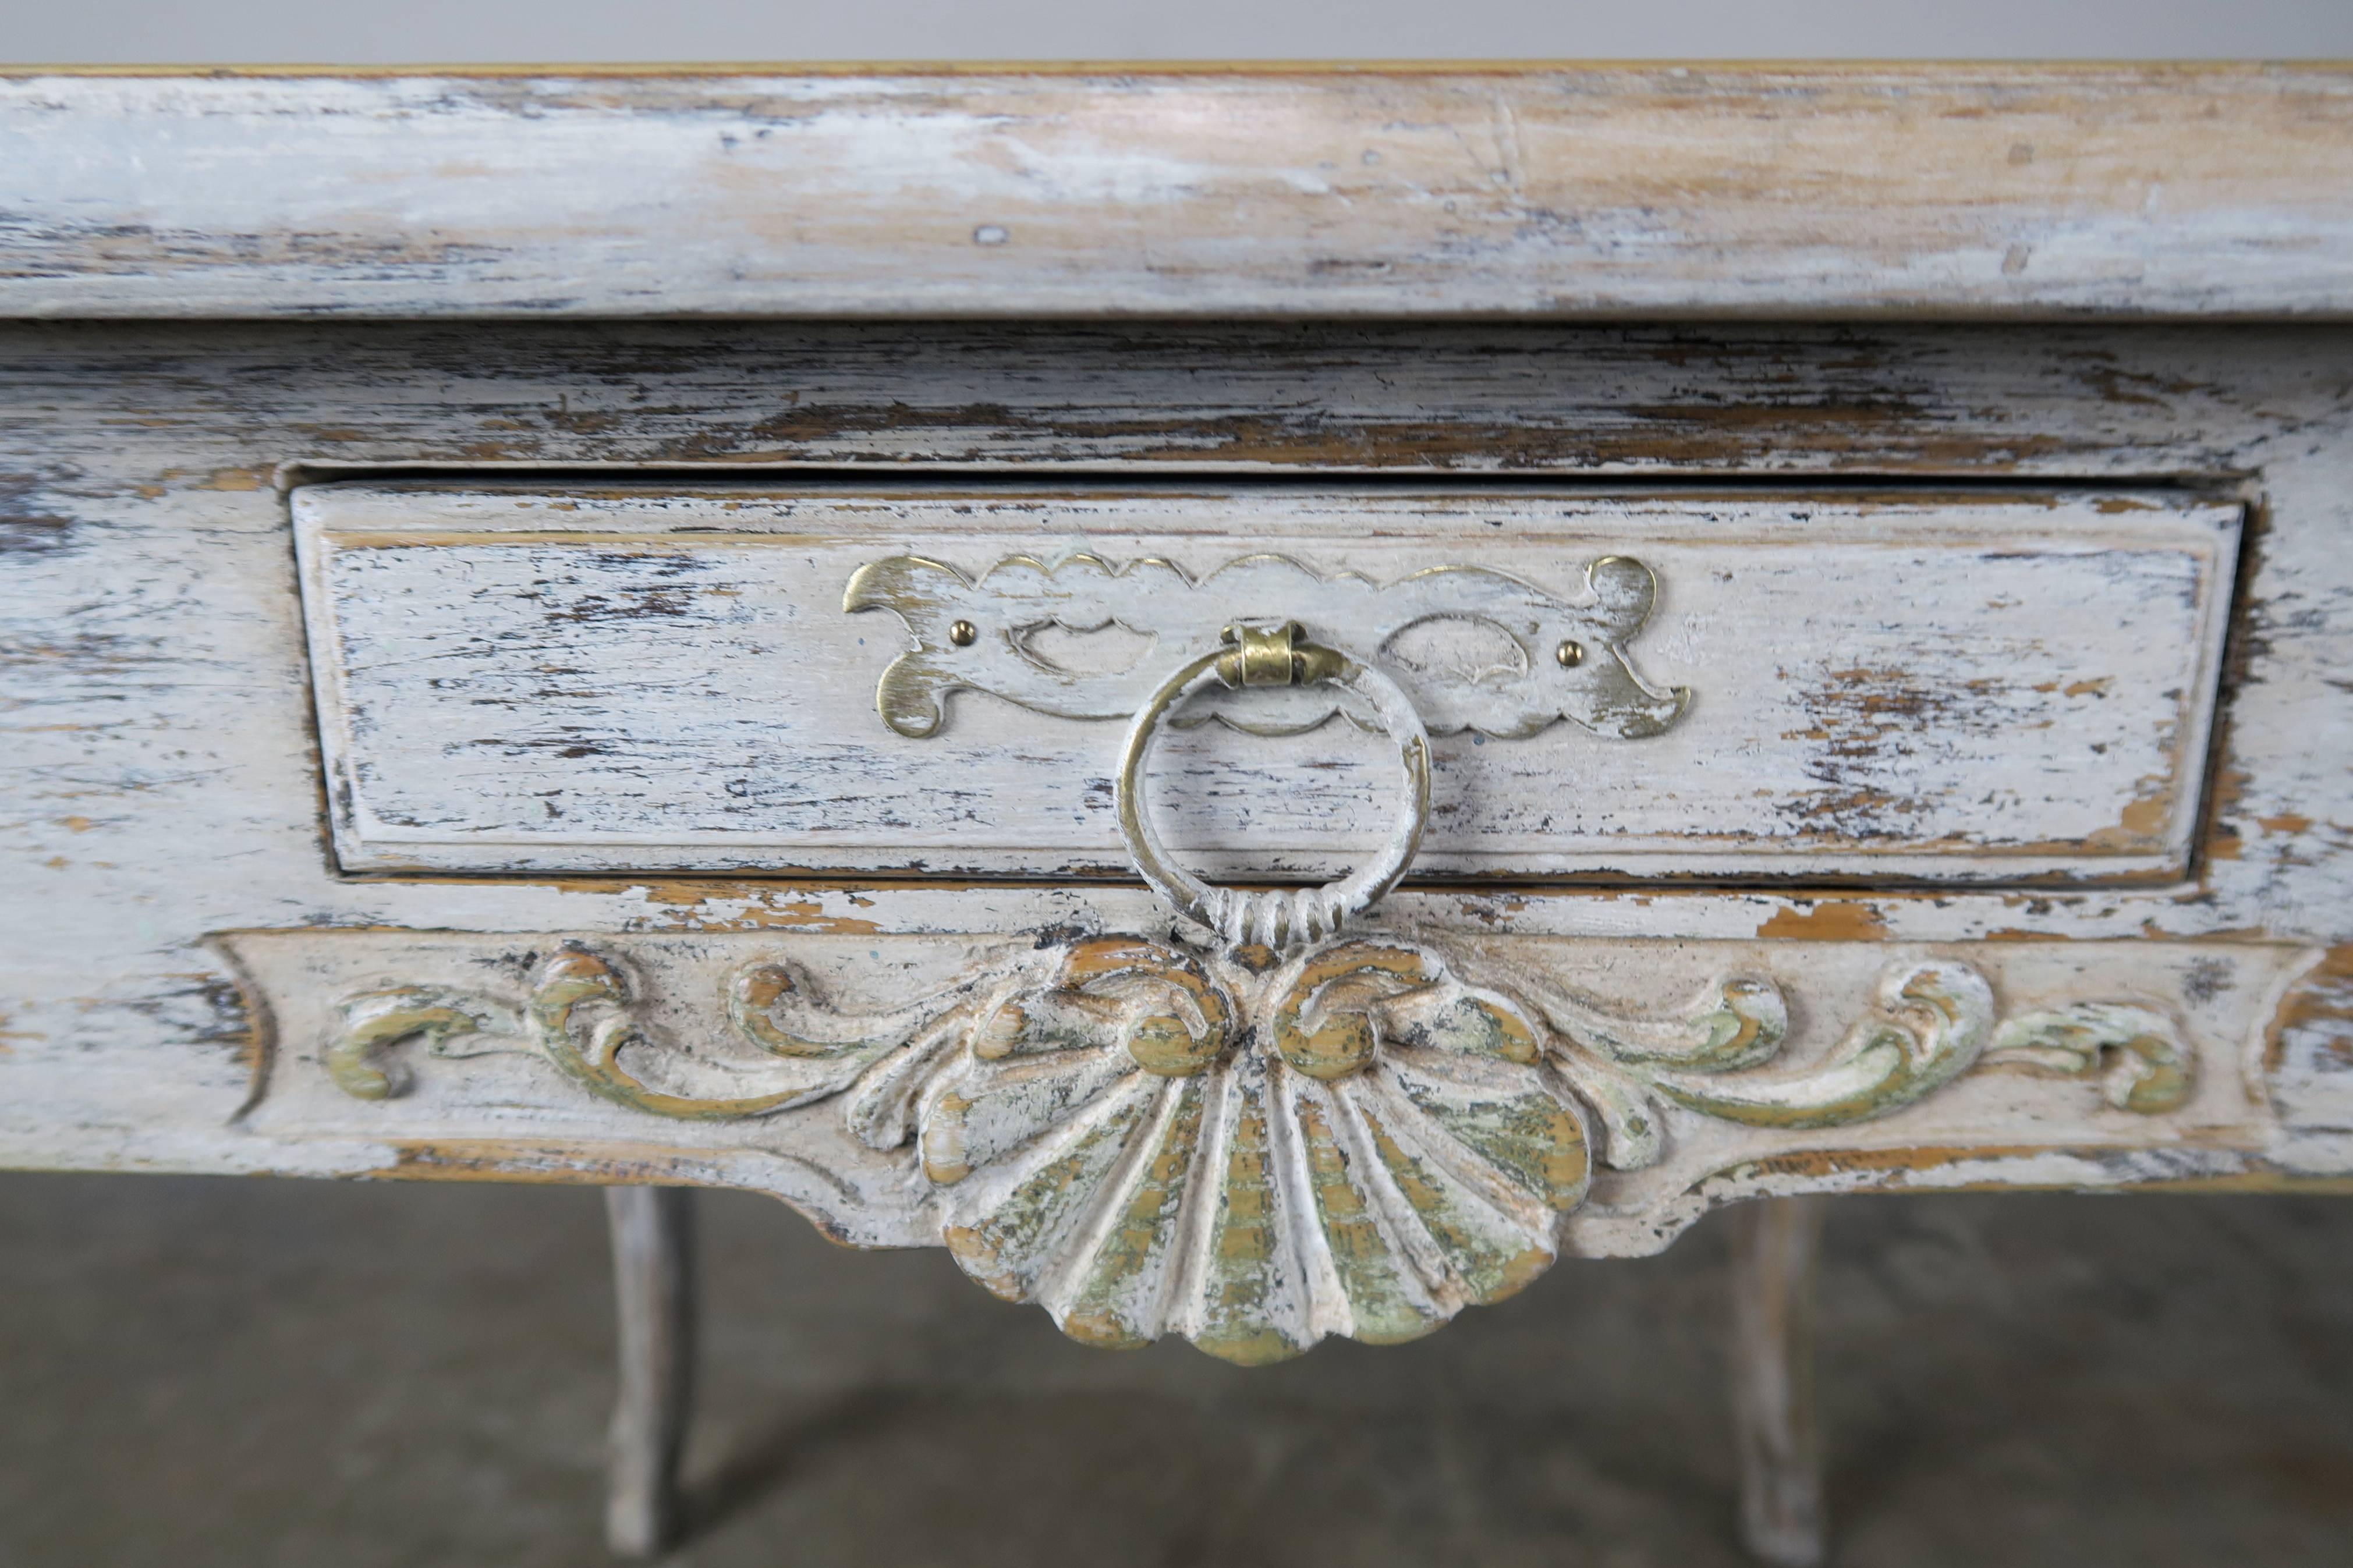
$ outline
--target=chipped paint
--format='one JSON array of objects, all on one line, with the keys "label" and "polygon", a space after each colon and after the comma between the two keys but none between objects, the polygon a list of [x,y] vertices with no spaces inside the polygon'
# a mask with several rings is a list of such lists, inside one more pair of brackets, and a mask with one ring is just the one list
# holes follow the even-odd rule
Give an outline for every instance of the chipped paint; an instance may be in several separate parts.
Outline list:
[{"label": "chipped paint", "polygon": [[[2353,240],[2353,207],[2339,188],[2353,134],[2341,67],[2278,63],[2200,67],[2081,64],[1308,67],[923,69],[916,73],[558,74],[105,75],[19,67],[0,82],[0,123],[17,145],[15,237],[0,310],[63,317],[829,315],[1484,317],[1588,312],[1659,318],[2315,314],[2343,307],[2337,258]],[[2092,392],[2125,408],[2177,399],[2186,384],[2111,365]],[[267,157],[273,178],[237,174]]]},{"label": "chipped paint", "polygon": [[2264,1070],[2275,1076],[2293,1069],[2342,1072],[2353,1078],[2353,942],[2330,947],[2284,995],[2265,1033]]},{"label": "chipped paint", "polygon": [[1830,900],[1778,910],[1757,929],[1757,935],[1762,938],[1825,941],[1880,940],[1888,936],[1888,929],[1874,905],[1847,900]]},{"label": "chipped paint", "polygon": [[[204,933],[272,925],[383,939],[375,973],[477,981],[449,952],[491,932],[565,931],[599,942],[788,945],[827,1001],[860,1006],[930,994],[974,957],[1063,932],[1148,929],[1154,911],[1139,891],[1055,866],[1033,882],[806,868],[699,877],[340,873],[326,849],[282,496],[200,485],[215,469],[383,478],[500,462],[777,488],[824,471],[1010,477],[1084,467],[1091,491],[1229,486],[1268,472],[1407,476],[1424,492],[1500,471],[1546,483],[1566,503],[1672,489],[1678,504],[1819,491],[1868,509],[1985,480],[2082,498],[2155,483],[2251,507],[2262,522],[2221,684],[2229,728],[2178,798],[2202,823],[2200,853],[2147,886],[1887,886],[1907,873],[1875,861],[1834,887],[1804,862],[1716,882],[1686,874],[1635,890],[1615,847],[1535,884],[1482,871],[1385,904],[1373,934],[1478,944],[1512,967],[1567,938],[1623,1004],[1688,1000],[1704,979],[1677,956],[1842,900],[1870,910],[1892,948],[1978,965],[2005,1002],[2157,1001],[2179,1009],[2201,1069],[2183,1108],[2153,1119],[2112,1106],[2095,1083],[1972,1072],[1887,1121],[1807,1133],[1663,1121],[1660,1163],[1597,1176],[1597,1200],[1563,1221],[1572,1251],[1652,1251],[1690,1220],[1676,1194],[1747,1157],[1820,1145],[2061,1151],[1956,1164],[1968,1181],[2280,1186],[2353,1168],[2340,998],[2323,984],[2294,1002],[2293,972],[2348,934],[2348,668],[2353,668],[2347,329],[2324,322],[2173,326],[1568,325],[1523,321],[1441,329],[1395,323],[649,323],[5,328],[6,447],[31,486],[0,506],[14,593],[0,609],[6,684],[0,851],[43,896],[0,905],[0,1000],[12,1036],[0,1160],[61,1168],[720,1183],[780,1194],[847,1241],[935,1242],[937,1216],[908,1205],[904,1173],[808,1106],[771,1150],[736,1122],[670,1122],[584,1092],[530,1053],[446,1060],[401,1046],[419,1073],[411,1096],[352,1100],[306,1052],[326,1026],[301,980],[281,982],[295,1027],[247,1118],[254,1045],[178,975],[220,972]],[[1879,960],[1822,941],[1747,943],[1744,958],[1793,997],[1791,1064],[1826,1053]],[[1718,775],[1743,753],[1724,745],[1640,781],[1651,795]],[[1607,804],[1634,786],[1564,767],[1554,774]],[[2274,1070],[2250,1070],[2283,994]],[[2122,700],[2053,691],[2049,700],[2103,714]],[[1767,1172],[1737,1194],[1799,1190],[1799,1178]],[[1650,640],[1677,632],[1674,574]],[[1686,809],[1663,831],[1704,836],[1711,814]],[[2093,826],[2157,791],[2120,788]],[[2089,518],[2093,530],[2140,527],[2136,511]],[[1660,670],[1704,689],[1709,671]]]},{"label": "chipped paint", "polygon": [[[1688,500],[1479,489],[905,486],[580,487],[407,482],[296,486],[292,494],[339,863],[359,872],[848,870],[900,877],[1124,875],[1112,771],[1117,722],[1234,621],[1298,617],[1403,682],[1435,740],[1434,805],[1419,861],[1426,874],[1665,878],[1786,875],[1936,881],[2164,879],[2186,868],[2238,506],[2167,494],[2123,523],[2099,517],[2087,495],[1992,492],[1872,500],[1799,493]],[[1356,864],[1393,771],[1330,716],[1352,700],[1316,686],[1230,694],[1162,747],[1155,811],[1215,875],[1325,879]],[[1041,627],[1129,635],[1155,652],[1112,671],[1041,663],[1029,637]]]},{"label": "chipped paint", "polygon": [[[2129,1002],[2084,979],[2082,944],[1992,944],[1958,956],[1904,958],[1878,942],[1626,944],[1491,937],[1456,949],[1355,938],[1291,954],[1047,931],[977,952],[968,939],[679,933],[606,937],[284,931],[221,939],[280,1024],[280,1049],[242,1124],[259,1137],[402,1136],[495,1111],[498,1142],[532,1124],[559,1147],[617,1116],[673,1125],[701,1179],[765,1184],[774,1168],[739,1163],[757,1152],[862,1194],[861,1233],[936,1238],[987,1289],[1041,1305],[1088,1342],[1122,1345],[1181,1332],[1211,1352],[1250,1364],[1299,1352],[1331,1332],[1390,1343],[1524,1287],[1556,1255],[1562,1225],[1625,1228],[1644,1212],[1676,1214],[1699,1170],[1877,1123],[1927,1148],[2006,1126],[1993,1104],[2057,1139],[2105,1135],[2120,1149],[2244,1148],[2235,1065],[2248,1022],[2308,956],[2292,949],[2126,946],[2106,963]],[[1806,991],[1794,1015],[1775,971]],[[1599,1181],[1608,1202],[1588,1219],[1584,1200]],[[846,999],[885,994],[887,1011]]]}]

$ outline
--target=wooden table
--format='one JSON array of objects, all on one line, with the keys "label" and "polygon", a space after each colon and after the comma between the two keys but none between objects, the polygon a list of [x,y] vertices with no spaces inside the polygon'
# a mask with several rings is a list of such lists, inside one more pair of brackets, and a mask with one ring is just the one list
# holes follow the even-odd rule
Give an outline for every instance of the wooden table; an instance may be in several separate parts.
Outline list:
[{"label": "wooden table", "polygon": [[[1280,1359],[1329,1334],[1406,1341],[1527,1284],[1557,1257],[1652,1253],[1713,1207],[1745,1198],[1736,1399],[1752,1545],[1778,1562],[1820,1555],[1805,1324],[1814,1194],[1971,1187],[2333,1189],[2353,1170],[2353,74],[2337,68],[2003,66],[1125,70],[16,74],[1,81],[1,794],[0,1159],[14,1166],[611,1184],[626,1341],[613,1534],[640,1551],[666,1537],[692,1353],[683,1186],[765,1190],[856,1246],[947,1246],[969,1275],[1097,1344],[1181,1334],[1230,1360]],[[1404,882],[1302,893],[1346,875],[1388,846]],[[1151,888],[1134,874],[1146,825],[1168,846]],[[1204,689],[1130,736],[1187,669]]]}]

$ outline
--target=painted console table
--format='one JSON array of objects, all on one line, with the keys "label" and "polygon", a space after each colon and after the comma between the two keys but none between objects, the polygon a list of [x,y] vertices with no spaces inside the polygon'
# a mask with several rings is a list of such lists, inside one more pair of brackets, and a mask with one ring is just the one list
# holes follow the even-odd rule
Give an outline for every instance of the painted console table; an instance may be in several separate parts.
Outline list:
[{"label": "painted console table", "polygon": [[16,73],[0,80],[0,1160],[17,1167],[590,1183],[611,1187],[625,1344],[612,1533],[639,1552],[666,1537],[692,1353],[683,1187],[758,1189],[860,1247],[945,1246],[973,1279],[1098,1345],[1176,1335],[1240,1363],[1299,1354],[1326,1334],[1403,1342],[1527,1285],[1557,1258],[1643,1255],[1738,1199],[1736,1412],[1751,1545],[1780,1563],[1820,1555],[1806,1321],[1816,1194],[1970,1187],[2337,1187],[2353,1156],[2353,72],[2333,68],[2017,66],[436,72]]}]

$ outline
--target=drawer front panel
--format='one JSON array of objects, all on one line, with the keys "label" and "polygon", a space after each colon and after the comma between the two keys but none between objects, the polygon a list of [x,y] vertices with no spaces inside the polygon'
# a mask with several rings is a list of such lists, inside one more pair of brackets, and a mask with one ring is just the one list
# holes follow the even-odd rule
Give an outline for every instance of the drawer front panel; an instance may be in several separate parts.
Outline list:
[{"label": "drawer front panel", "polygon": [[[1126,710],[1220,621],[1303,618],[1316,635],[1398,675],[1434,731],[1434,805],[1419,869],[1454,875],[1855,878],[1980,883],[2167,879],[2187,865],[2218,678],[2241,509],[2162,492],[1615,497],[1515,490],[838,489],[819,482],[797,490],[343,484],[299,489],[294,506],[338,856],[347,870],[690,872],[815,868],[922,875],[1083,875],[1124,871],[1110,784]],[[1158,755],[1152,798],[1169,839],[1209,872],[1327,877],[1365,853],[1388,821],[1394,762],[1355,725],[1239,693],[1223,717],[1170,736]],[[1611,556],[1639,559],[1656,588],[1647,616],[1610,599],[1634,579],[1588,570]],[[1498,574],[1514,584],[1534,619],[1495,611]]]}]

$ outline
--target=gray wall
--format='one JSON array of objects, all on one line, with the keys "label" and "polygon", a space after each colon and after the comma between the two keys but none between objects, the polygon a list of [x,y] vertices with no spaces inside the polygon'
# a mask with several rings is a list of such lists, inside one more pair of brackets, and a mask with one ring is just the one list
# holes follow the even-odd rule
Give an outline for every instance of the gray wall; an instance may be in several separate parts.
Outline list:
[{"label": "gray wall", "polygon": [[2353,0],[399,0],[395,4],[301,0],[0,0],[0,62],[406,62],[1321,58],[2217,58],[2353,57]]}]

